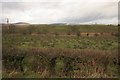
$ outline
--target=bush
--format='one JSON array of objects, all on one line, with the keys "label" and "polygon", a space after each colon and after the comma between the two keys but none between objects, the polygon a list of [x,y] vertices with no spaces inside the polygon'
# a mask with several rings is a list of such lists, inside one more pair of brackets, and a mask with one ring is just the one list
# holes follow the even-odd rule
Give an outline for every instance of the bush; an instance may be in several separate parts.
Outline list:
[{"label": "bush", "polygon": [[76,34],[77,36],[81,36],[81,34],[79,30]]},{"label": "bush", "polygon": [[97,33],[94,34],[97,38],[98,34]]},{"label": "bush", "polygon": [[71,32],[68,32],[67,35],[71,35]]},{"label": "bush", "polygon": [[[22,74],[24,74],[23,76],[25,77],[24,75],[27,75],[28,72],[34,72],[34,74],[38,74],[39,72],[39,76],[44,77],[52,77],[56,76],[61,77],[88,77],[94,75],[94,73],[99,74],[97,75],[101,74],[101,76],[97,76],[95,77],[100,77],[104,75],[106,75],[106,77],[117,77],[116,69],[117,67],[117,60],[113,60],[116,59],[117,59],[117,57],[114,53],[114,55],[112,55],[108,52],[104,51],[90,50],[80,50],[60,49],[56,49],[52,48],[46,49],[42,49],[32,48],[26,49],[8,48],[3,48],[3,73],[10,74],[13,71],[17,71]],[[4,74],[3,75],[3,77],[5,77]],[[13,76],[15,75],[13,74],[12,74]],[[8,75],[7,77],[9,77]]]}]

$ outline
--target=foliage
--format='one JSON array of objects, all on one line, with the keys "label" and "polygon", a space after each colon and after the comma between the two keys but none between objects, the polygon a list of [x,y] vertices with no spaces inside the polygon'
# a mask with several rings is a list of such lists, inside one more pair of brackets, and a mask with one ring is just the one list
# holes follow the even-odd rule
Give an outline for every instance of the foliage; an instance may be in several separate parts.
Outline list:
[{"label": "foliage", "polygon": [[[97,76],[94,77],[117,77],[117,66],[118,62],[116,60],[117,56],[116,56],[115,52],[111,53],[106,51],[92,50],[79,50],[61,49],[56,49],[48,48],[50,49],[36,48],[22,49],[14,48],[3,48],[3,68],[4,66],[3,72],[9,74],[6,76],[3,77],[13,77],[16,74],[14,73],[10,76],[9,75],[13,70],[15,72],[20,72],[22,75],[22,77],[26,77],[27,73],[30,72],[34,72],[34,74],[39,74],[40,76],[38,77],[55,77],[53,76],[60,77],[92,77],[96,72]],[[43,73],[46,71],[48,73]],[[12,54],[9,54],[10,53]]]},{"label": "foliage", "polygon": [[[51,78],[55,77],[70,78],[109,78],[118,77],[117,68],[118,70],[118,42],[119,44],[118,37],[119,35],[117,31],[118,27],[117,26],[109,25],[27,25],[19,26],[15,25],[11,25],[9,26],[13,26],[9,29],[8,28],[9,25],[3,25],[2,38],[2,49],[3,55],[2,53],[3,69],[3,77],[6,78],[24,78],[22,77],[29,78]],[[83,36],[82,33],[87,33],[86,36]],[[96,33],[92,36],[89,35],[92,35],[89,33]],[[105,33],[109,33],[108,36],[104,35]]]}]

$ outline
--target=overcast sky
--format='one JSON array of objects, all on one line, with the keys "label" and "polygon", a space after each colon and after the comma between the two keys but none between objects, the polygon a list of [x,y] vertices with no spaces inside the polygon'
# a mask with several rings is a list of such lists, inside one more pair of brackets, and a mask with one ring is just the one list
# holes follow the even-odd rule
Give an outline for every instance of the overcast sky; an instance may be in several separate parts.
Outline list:
[{"label": "overcast sky", "polygon": [[7,17],[8,18],[9,18],[11,23],[20,22],[25,22],[38,24],[53,23],[81,23],[85,24],[89,23],[106,24],[117,24],[118,22],[118,0],[83,0],[23,0],[19,1],[15,0],[2,0],[2,2],[0,6],[2,9],[2,14],[0,22],[5,22]]}]

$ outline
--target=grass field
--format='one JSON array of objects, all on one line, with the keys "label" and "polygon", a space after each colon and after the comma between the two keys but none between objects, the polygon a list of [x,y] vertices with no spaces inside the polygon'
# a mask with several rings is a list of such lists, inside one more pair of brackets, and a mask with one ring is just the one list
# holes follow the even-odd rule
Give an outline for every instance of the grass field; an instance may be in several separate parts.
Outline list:
[{"label": "grass field", "polygon": [[31,78],[83,78],[114,78],[118,77],[118,42],[119,44],[118,38],[119,34],[118,33],[118,26],[112,25],[16,25],[10,24],[12,25],[3,25],[2,28],[2,35],[3,57],[3,77],[6,78],[22,77]]}]

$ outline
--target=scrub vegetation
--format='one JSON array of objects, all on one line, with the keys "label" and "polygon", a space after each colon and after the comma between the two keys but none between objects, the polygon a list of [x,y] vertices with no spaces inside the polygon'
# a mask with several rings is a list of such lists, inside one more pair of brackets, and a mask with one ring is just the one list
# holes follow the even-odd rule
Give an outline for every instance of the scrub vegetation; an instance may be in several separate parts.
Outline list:
[{"label": "scrub vegetation", "polygon": [[119,66],[118,59],[118,42],[119,44],[118,38],[119,34],[118,33],[118,26],[112,25],[15,25],[13,24],[5,25],[6,24],[2,25],[2,52],[3,70],[2,68],[4,78],[117,78],[118,76],[118,70]]}]

